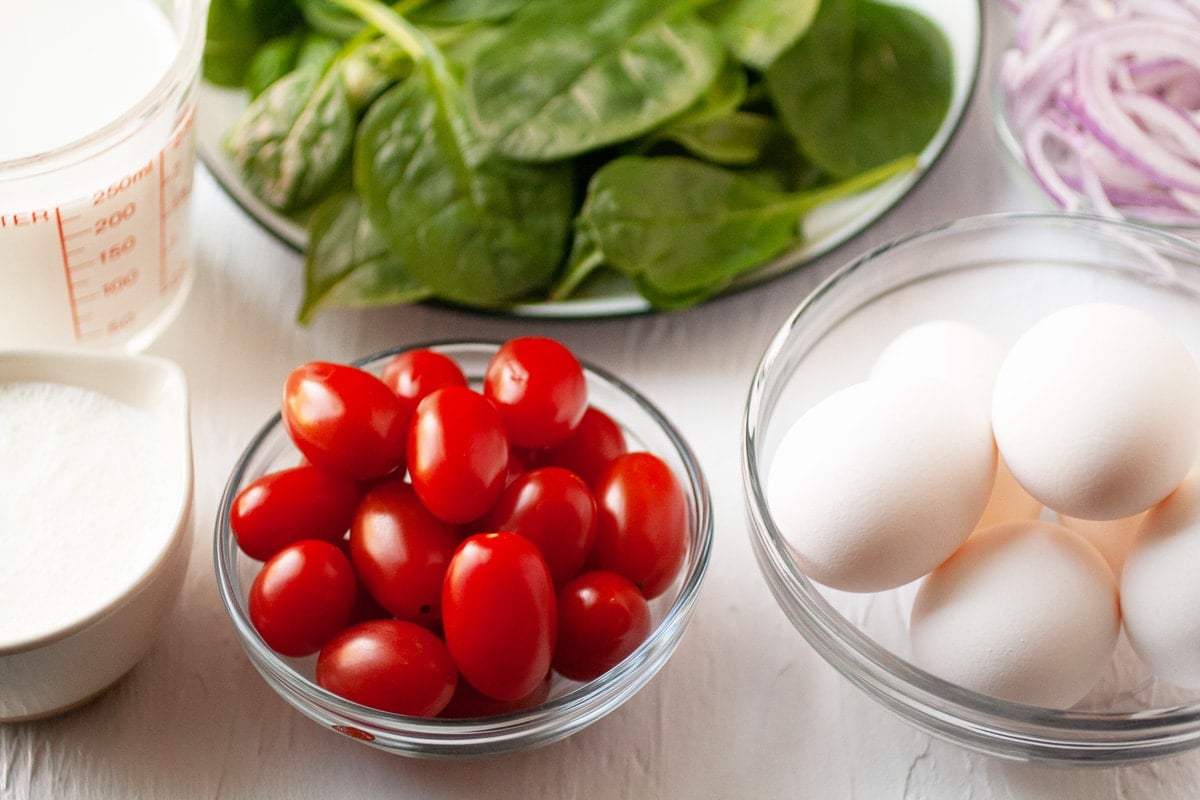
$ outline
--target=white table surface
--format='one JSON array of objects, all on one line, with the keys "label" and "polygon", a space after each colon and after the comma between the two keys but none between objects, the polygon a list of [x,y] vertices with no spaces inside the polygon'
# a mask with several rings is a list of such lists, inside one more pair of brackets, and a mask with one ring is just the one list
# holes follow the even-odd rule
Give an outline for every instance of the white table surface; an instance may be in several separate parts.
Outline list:
[{"label": "white table surface", "polygon": [[[32,723],[0,725],[0,798],[608,798],[1103,798],[1187,798],[1200,796],[1200,752],[1120,769],[1052,769],[990,759],[922,734],[878,707],[817,656],[787,622],[758,573],[747,535],[739,468],[740,419],[756,358],[791,309],[830,271],[871,246],[953,218],[994,211],[1045,208],[1045,201],[1011,176],[995,143],[988,90],[980,90],[945,155],[915,191],[873,227],[819,261],[771,283],[687,311],[616,319],[555,321],[502,318],[426,306],[323,314],[307,329],[294,322],[301,291],[301,260],[242,213],[200,168],[195,186],[196,282],[181,317],[149,351],[180,363],[190,383],[196,473],[194,549],[182,598],[150,653],[121,683],[92,703],[62,716]],[[212,574],[211,533],[223,482],[245,442],[276,407],[282,379],[294,365],[312,359],[349,360],[396,344],[448,337],[506,338],[530,332],[557,337],[589,360],[620,374],[662,407],[691,441],[712,487],[716,537],[711,567],[690,627],[673,659],[650,685],[615,712],[567,740],[525,754],[464,762],[423,761],[386,754],[324,729],[291,709],[266,686],[243,655],[220,603]],[[988,41],[982,75],[990,76],[997,42]],[[985,20],[1002,13],[989,2]]]}]

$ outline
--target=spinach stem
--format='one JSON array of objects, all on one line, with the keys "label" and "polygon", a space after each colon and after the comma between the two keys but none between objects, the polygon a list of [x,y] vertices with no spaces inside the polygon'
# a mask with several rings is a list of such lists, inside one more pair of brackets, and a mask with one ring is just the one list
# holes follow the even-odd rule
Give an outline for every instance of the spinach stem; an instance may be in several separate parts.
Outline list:
[{"label": "spinach stem", "polygon": [[604,254],[597,249],[593,249],[582,258],[576,262],[569,265],[569,268],[558,283],[554,285],[548,294],[547,299],[552,302],[565,300],[571,296],[583,281],[596,269],[604,265]]},{"label": "spinach stem", "polygon": [[910,154],[895,159],[839,182],[793,195],[788,204],[801,214],[826,203],[865,191],[899,174],[916,169],[919,163],[917,155]]},{"label": "spinach stem", "polygon": [[403,15],[426,4],[427,0],[403,0],[394,4],[390,7],[398,14]]},{"label": "spinach stem", "polygon": [[[448,70],[439,48],[421,31],[410,23],[394,9],[374,0],[332,0],[337,4],[348,10],[374,26],[384,35],[396,42],[406,51],[416,64],[426,59],[438,73]],[[403,7],[399,3],[397,8]]]}]

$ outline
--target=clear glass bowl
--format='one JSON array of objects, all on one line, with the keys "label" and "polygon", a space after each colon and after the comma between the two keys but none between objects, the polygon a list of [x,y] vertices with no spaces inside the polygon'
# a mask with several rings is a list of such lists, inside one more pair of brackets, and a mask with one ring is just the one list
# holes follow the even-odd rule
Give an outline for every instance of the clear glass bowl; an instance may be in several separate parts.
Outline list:
[{"label": "clear glass bowl", "polygon": [[[713,527],[709,490],[697,460],[680,434],[653,404],[615,376],[584,363],[590,402],[622,425],[631,449],[647,450],[663,458],[679,477],[688,498],[690,526],[686,561],[673,587],[651,603],[654,626],[650,637],[621,663],[595,680],[580,685],[555,675],[547,701],[533,708],[497,716],[469,719],[426,719],[377,711],[345,700],[319,687],[312,679],[314,658],[292,659],[279,656],[267,647],[249,622],[246,592],[260,564],[241,554],[228,523],[232,501],[242,487],[265,473],[297,463],[298,456],[276,412],[249,444],[232,471],[217,514],[214,547],[215,568],[219,591],[246,655],[268,684],[288,703],[319,724],[383,750],[414,757],[445,758],[503,753],[548,744],[577,732],[620,706],[653,678],[675,651],[687,626],[711,557]],[[376,354],[356,363],[376,372],[397,352],[426,346],[454,358],[477,386],[498,343],[476,342],[422,343]]]},{"label": "clear glass bowl", "polygon": [[778,442],[799,415],[835,389],[864,379],[882,347],[902,330],[929,319],[953,319],[977,325],[1008,343],[1047,312],[1073,303],[1105,300],[1147,309],[1181,335],[1194,353],[1200,353],[1200,248],[1183,238],[1128,223],[1065,214],[1004,214],[961,220],[887,244],[838,269],[794,310],[768,346],[754,374],[744,414],[742,465],[751,540],[762,574],[787,617],[814,648],[846,678],[891,711],[929,733],[986,754],[1025,761],[1073,765],[1133,762],[1185,751],[1200,745],[1200,694],[1170,687],[1150,676],[1123,640],[1106,676],[1087,698],[1070,711],[1055,711],[1002,701],[955,686],[908,663],[907,621],[915,584],[868,596],[834,591],[808,580],[795,560],[767,505],[764,483]]},{"label": "clear glass bowl", "polygon": [[[1066,211],[1119,219],[1161,229],[1200,242],[1200,222],[1193,222],[1195,215],[1179,212],[1152,214],[1119,196],[1109,197],[1097,188],[1098,200],[1092,199],[1082,187],[1069,185],[1066,181],[1056,186],[1049,185],[1034,167],[1022,141],[1024,133],[1014,123],[1012,107],[1015,95],[1005,78],[1008,57],[1019,52],[1018,22],[1007,9],[997,7],[996,22],[1000,33],[994,37],[1007,43],[998,54],[995,73],[991,78],[989,98],[993,125],[1011,171],[1016,179],[1032,191],[1040,193],[1052,206]],[[1081,121],[1067,113],[1073,124],[1082,125]],[[1043,166],[1043,173],[1050,168]]]}]

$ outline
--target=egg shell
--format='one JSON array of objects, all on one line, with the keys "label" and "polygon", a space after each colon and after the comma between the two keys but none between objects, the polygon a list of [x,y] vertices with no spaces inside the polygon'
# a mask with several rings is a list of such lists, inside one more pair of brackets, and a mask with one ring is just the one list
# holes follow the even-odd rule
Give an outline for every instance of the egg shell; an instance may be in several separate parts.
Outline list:
[{"label": "egg shell", "polygon": [[964,688],[1013,702],[1064,710],[1078,703],[1105,673],[1119,638],[1120,616],[1116,580],[1098,551],[1078,535],[1046,520],[1009,522],[977,532],[958,551],[923,580],[915,596],[910,623],[913,663],[927,671]]},{"label": "egg shell", "polygon": [[863,381],[833,393],[800,417],[782,438],[767,477],[767,499],[772,516],[806,574],[822,584],[847,591],[870,592],[896,587],[919,578],[952,554],[971,531],[987,503],[995,473],[995,450],[985,405],[973,395],[952,384],[920,375]]},{"label": "egg shell", "polygon": [[1031,326],[1011,347],[996,377],[992,408],[994,432],[1001,455],[1023,487],[1046,506],[1062,514],[1086,520],[1111,520],[1135,515],[1155,505],[1180,483],[1195,459],[1200,438],[1200,371],[1181,339],[1144,312],[1114,303],[1089,303],[1060,309]]},{"label": "egg shell", "polygon": [[976,526],[976,530],[981,530],[1004,522],[1035,519],[1039,517],[1043,509],[1042,503],[1030,495],[1019,483],[1002,457],[998,456],[996,478],[986,507]]},{"label": "egg shell", "polygon": [[1004,345],[989,333],[976,326],[956,320],[935,319],[909,327],[892,339],[882,350],[871,368],[870,377],[875,378],[909,375],[924,375],[951,381],[980,394],[990,404],[996,374],[1006,354]]},{"label": "egg shell", "polygon": [[1193,471],[1176,491],[1145,515],[1125,560],[1120,582],[1125,631],[1132,647],[1150,671],[1165,681],[1184,688],[1200,689],[1200,472]]},{"label": "egg shell", "polygon": [[1081,535],[1095,546],[1108,563],[1115,576],[1120,577],[1124,562],[1141,522],[1148,512],[1143,512],[1135,515],[1114,520],[1083,520],[1060,514],[1056,517],[1059,524]]},{"label": "egg shell", "polygon": [[[907,328],[887,343],[871,367],[870,378],[880,378],[907,375],[924,375],[949,381],[979,395],[990,408],[995,377],[1006,355],[1007,349],[996,337],[979,327],[962,321],[947,319],[933,319]],[[998,461],[996,478],[990,499],[976,528],[980,529],[1000,522],[1038,517],[1043,507],[1041,502],[1030,496],[1016,480],[1001,457]]]}]

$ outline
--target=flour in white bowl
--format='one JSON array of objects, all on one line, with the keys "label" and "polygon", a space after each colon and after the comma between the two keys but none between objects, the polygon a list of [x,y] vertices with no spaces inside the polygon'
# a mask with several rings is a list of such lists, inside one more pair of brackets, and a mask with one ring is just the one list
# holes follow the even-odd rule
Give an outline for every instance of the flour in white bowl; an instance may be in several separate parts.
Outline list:
[{"label": "flour in white bowl", "polygon": [[0,382],[0,648],[21,644],[73,626],[109,605],[143,577],[161,554],[174,527],[177,493],[164,423],[146,411],[86,389],[48,382]]}]

